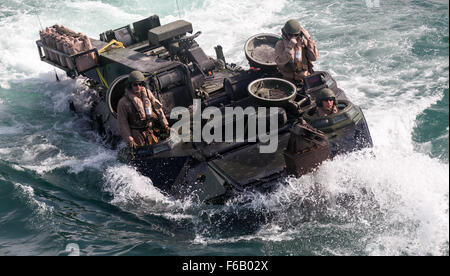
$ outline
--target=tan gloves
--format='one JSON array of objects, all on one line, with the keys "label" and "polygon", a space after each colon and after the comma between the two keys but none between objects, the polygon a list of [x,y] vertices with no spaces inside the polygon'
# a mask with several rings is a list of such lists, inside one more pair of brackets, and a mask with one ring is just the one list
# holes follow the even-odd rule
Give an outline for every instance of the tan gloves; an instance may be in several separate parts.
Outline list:
[{"label": "tan gloves", "polygon": [[138,145],[136,143],[132,137],[129,137],[129,142],[127,143],[128,147],[135,149]]}]

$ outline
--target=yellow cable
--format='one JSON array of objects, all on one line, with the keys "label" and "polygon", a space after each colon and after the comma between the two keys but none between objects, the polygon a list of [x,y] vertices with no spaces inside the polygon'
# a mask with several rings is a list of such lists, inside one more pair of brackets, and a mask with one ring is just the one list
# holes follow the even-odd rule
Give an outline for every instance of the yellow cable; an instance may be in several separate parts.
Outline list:
[{"label": "yellow cable", "polygon": [[[101,54],[107,51],[112,47],[113,48],[125,48],[122,43],[113,39],[104,47],[98,51],[98,54]],[[109,88],[109,87],[106,81],[100,71],[98,67],[97,68],[97,73],[103,85],[107,88]]]},{"label": "yellow cable", "polygon": [[103,85],[107,88],[109,88],[109,87],[106,81],[100,71],[98,67],[97,66],[97,70],[96,68],[99,78],[100,78]]},{"label": "yellow cable", "polygon": [[109,50],[110,47],[121,48],[125,48],[122,43],[113,39],[114,40],[112,40],[104,47],[97,52],[100,54]]}]

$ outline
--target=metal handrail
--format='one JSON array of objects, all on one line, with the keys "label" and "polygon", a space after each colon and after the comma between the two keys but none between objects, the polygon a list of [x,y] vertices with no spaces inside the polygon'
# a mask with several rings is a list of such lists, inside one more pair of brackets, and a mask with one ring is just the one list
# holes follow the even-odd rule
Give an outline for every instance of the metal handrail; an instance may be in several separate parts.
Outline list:
[{"label": "metal handrail", "polygon": [[[94,48],[74,55],[70,55],[66,53],[60,51],[43,44],[41,40],[37,40],[36,43],[41,60],[66,72],[69,77],[74,78],[78,76],[82,73],[93,68],[99,67],[97,62],[97,65],[86,70],[82,72],[78,72],[76,64],[76,58],[94,52],[97,61],[99,56],[97,48]],[[74,69],[70,69],[50,60],[43,52],[42,49],[46,50],[63,57],[70,59],[73,65],[74,65]]]}]

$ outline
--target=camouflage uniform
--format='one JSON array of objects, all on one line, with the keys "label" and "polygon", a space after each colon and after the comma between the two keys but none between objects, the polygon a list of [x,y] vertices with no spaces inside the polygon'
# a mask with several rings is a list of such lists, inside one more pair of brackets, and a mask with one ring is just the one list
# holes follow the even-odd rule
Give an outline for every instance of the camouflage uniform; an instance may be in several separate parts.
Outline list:
[{"label": "camouflage uniform", "polygon": [[[319,56],[315,41],[307,33],[296,20],[289,20],[282,30],[283,36],[276,44],[275,49],[275,60],[278,67],[284,78],[294,83],[298,81],[302,82],[305,77],[311,74],[313,66],[312,61],[315,61]],[[290,36],[294,34],[303,34],[303,37],[297,37],[297,43],[295,43],[291,40]],[[305,46],[304,40],[307,42]],[[296,51],[297,53],[297,59],[296,56]]]},{"label": "camouflage uniform", "polygon": [[[155,123],[158,121],[163,128],[168,128],[168,122],[162,109],[162,105],[154,96],[151,91],[143,87],[141,92],[137,95],[127,88],[123,96],[120,100],[117,108],[119,129],[122,137],[125,142],[130,145],[133,140],[138,146],[150,145],[159,142],[154,132]],[[145,113],[145,108],[149,108],[151,111],[151,115]]]}]

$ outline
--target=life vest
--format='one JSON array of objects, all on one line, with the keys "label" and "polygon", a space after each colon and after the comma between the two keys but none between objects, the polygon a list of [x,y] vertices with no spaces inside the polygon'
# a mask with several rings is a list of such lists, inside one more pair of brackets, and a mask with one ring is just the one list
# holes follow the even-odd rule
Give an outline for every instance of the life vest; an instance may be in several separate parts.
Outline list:
[{"label": "life vest", "polygon": [[[308,59],[307,55],[306,54],[305,47],[299,47],[298,51],[296,48],[296,58],[294,59],[295,69],[296,72],[309,71],[307,72],[311,73],[314,71],[312,69],[313,65]],[[299,53],[300,52],[299,56],[297,53]],[[300,56],[301,54],[301,58],[300,60]]]},{"label": "life vest", "polygon": [[125,95],[129,102],[132,104],[136,111],[136,114],[130,114],[131,118],[130,127],[135,128],[143,128],[148,126],[153,120],[157,119],[157,116],[153,109],[147,90],[141,93],[140,98],[127,89]]}]

